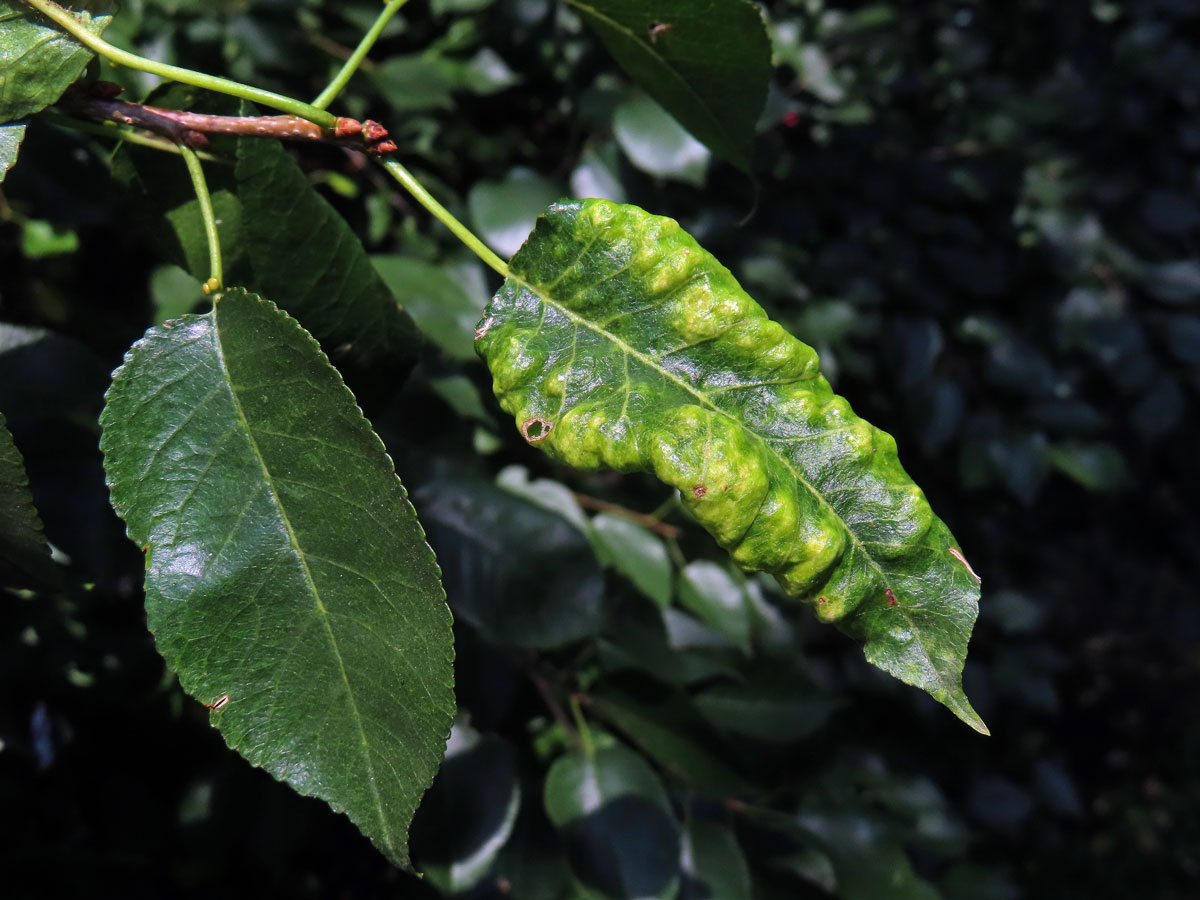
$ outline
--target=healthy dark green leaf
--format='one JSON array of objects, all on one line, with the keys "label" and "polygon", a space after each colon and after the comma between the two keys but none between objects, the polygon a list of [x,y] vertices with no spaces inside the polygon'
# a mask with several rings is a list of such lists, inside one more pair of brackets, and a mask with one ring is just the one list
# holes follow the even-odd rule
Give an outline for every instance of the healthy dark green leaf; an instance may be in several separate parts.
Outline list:
[{"label": "healthy dark green leaf", "polygon": [[599,632],[607,622],[604,576],[583,533],[560,516],[488,483],[440,481],[422,487],[417,496],[430,539],[444,568],[447,594],[456,618],[478,628],[490,640],[518,647],[543,650],[582,640]]},{"label": "healthy dark green leaf", "polygon": [[31,576],[35,581],[44,581],[53,572],[48,545],[42,531],[42,525],[34,507],[22,458],[8,430],[4,416],[0,413],[0,584],[25,586]]},{"label": "healthy dark green leaf", "polygon": [[752,627],[752,605],[744,587],[721,565],[711,560],[696,560],[685,567],[680,573],[678,591],[680,602],[708,626],[726,637],[732,643],[745,651],[749,650]]},{"label": "healthy dark green leaf", "polygon": [[[56,26],[17,0],[0,0],[0,123],[6,123],[35,113],[57,101],[61,95],[82,73],[93,54]],[[92,16],[87,10],[75,13],[83,28],[98,36],[113,18],[109,15]]]},{"label": "healthy dark green leaf", "polygon": [[819,617],[866,641],[867,660],[909,683],[925,689],[979,731],[987,730],[962,693],[961,672],[978,605],[979,584],[949,531],[899,464],[893,438],[860,419],[819,373],[816,353],[769,319],[726,270],[673,221],[632,207],[594,200],[552,206],[511,264],[511,275],[489,305],[478,330],[477,348],[492,370],[496,395],[528,441],[575,468],[651,472],[680,491],[683,504],[746,569],[771,572],[789,595],[811,605]]},{"label": "healthy dark green leaf", "polygon": [[[423,260],[397,255],[371,256],[373,266],[393,294],[401,299],[424,335],[450,357],[457,359],[473,359],[472,332],[484,302],[472,288],[476,286],[466,279],[454,275],[443,266]],[[487,288],[482,283],[480,292],[486,298]]]},{"label": "healthy dark green leaf", "polygon": [[446,758],[431,788],[424,798],[413,823],[412,836],[413,855],[427,879],[444,894],[460,894],[472,888],[485,877],[512,832],[521,803],[521,792],[517,777],[516,755],[511,744],[499,737],[483,736],[460,725],[455,728],[447,745]]},{"label": "healthy dark green leaf", "polygon": [[208,315],[185,317],[152,329],[132,348],[108,392],[102,443],[114,506],[126,521],[131,538],[146,551],[147,619],[162,653],[188,692],[213,707],[212,717],[230,746],[303,794],[316,795],[347,814],[393,863],[408,865],[407,828],[416,805],[438,767],[453,714],[451,630],[436,563],[383,446],[312,338],[274,305],[239,288],[222,296]]},{"label": "healthy dark green leaf", "polygon": [[729,828],[704,820],[694,819],[687,822],[682,836],[681,857],[684,880],[677,900],[744,900],[754,896],[749,868],[736,836]]},{"label": "healthy dark green leaf", "polygon": [[691,133],[720,156],[748,172],[755,126],[765,101],[771,72],[770,42],[758,7],[745,0],[567,0],[593,29],[624,70],[677,119]]},{"label": "healthy dark green leaf", "polygon": [[613,567],[631,580],[638,589],[660,607],[667,607],[671,602],[672,568],[662,539],[626,517],[607,513],[600,513],[592,519],[593,541],[602,563]]},{"label": "healthy dark green leaf", "polygon": [[721,797],[750,790],[750,784],[727,765],[717,754],[720,741],[689,706],[685,696],[679,693],[670,693],[660,700],[644,702],[616,691],[591,694],[592,707],[597,716],[614,726],[664,769],[705,795]]},{"label": "healthy dark green leaf", "polygon": [[317,337],[339,368],[344,359],[364,368],[386,367],[392,370],[407,368],[415,357],[419,341],[416,325],[375,270],[359,239],[331,205],[314,188],[278,141],[244,139],[238,142],[236,176],[242,211],[242,227],[248,246],[254,287],[266,296],[284,298],[285,308]]},{"label": "healthy dark green leaf", "polygon": [[0,183],[2,183],[7,173],[16,162],[21,143],[24,138],[26,125],[22,123],[0,125]]},{"label": "healthy dark green leaf", "polygon": [[587,889],[614,900],[644,900],[674,897],[680,873],[679,830],[664,789],[654,771],[639,755],[619,745],[602,748],[591,754],[573,753],[556,760],[546,777],[544,799],[548,817],[563,835],[572,872]]}]

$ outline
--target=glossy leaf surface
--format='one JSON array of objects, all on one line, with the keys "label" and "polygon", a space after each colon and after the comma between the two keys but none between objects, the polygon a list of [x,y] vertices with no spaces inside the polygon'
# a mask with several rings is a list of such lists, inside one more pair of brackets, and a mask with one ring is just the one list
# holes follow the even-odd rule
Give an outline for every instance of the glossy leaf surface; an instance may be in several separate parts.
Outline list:
[{"label": "glossy leaf surface", "polygon": [[107,396],[102,444],[114,505],[145,554],[147,619],[159,649],[188,692],[213,707],[212,719],[231,747],[302,793],[318,796],[349,816],[395,865],[408,865],[407,828],[419,798],[439,766],[453,711],[450,619],[433,556],[384,448],[312,338],[273,304],[237,288],[226,293],[208,315],[183,317],[153,329],[129,352]]},{"label": "glossy leaf surface", "polygon": [[[0,0],[0,123],[5,123],[37,112],[56,101],[72,82],[80,76],[93,54],[56,26],[17,0]],[[98,36],[112,19],[109,15],[93,16],[85,11],[74,13],[85,29]]]},{"label": "glossy leaf surface", "polygon": [[702,143],[743,170],[750,169],[750,150],[757,118],[764,105],[771,68],[770,44],[758,7],[745,0],[568,0],[605,44],[620,66]]},{"label": "glossy leaf surface", "polygon": [[816,353],[769,319],[725,269],[674,222],[633,207],[592,200],[552,206],[511,265],[511,276],[486,309],[476,346],[493,373],[495,393],[527,440],[574,468],[651,472],[680,491],[683,504],[744,569],[770,571],[790,596],[810,604],[819,617],[866,641],[866,658],[897,677],[928,691],[974,727],[986,731],[961,690],[961,671],[978,605],[979,585],[948,530],[900,465],[892,437],[859,418],[819,373]]}]

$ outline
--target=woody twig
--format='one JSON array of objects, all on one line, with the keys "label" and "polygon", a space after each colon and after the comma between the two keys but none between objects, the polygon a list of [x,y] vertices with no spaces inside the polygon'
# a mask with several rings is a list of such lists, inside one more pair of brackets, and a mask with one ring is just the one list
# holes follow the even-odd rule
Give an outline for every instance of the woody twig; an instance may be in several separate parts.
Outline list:
[{"label": "woody twig", "polygon": [[397,148],[382,125],[371,120],[361,121],[348,118],[338,118],[333,128],[325,128],[297,116],[287,115],[265,116],[222,116],[159,108],[115,99],[123,88],[110,82],[96,82],[66,93],[57,105],[65,111],[78,116],[123,124],[162,136],[175,143],[195,149],[209,147],[208,135],[221,134],[331,143],[347,146],[378,157],[394,152]]}]

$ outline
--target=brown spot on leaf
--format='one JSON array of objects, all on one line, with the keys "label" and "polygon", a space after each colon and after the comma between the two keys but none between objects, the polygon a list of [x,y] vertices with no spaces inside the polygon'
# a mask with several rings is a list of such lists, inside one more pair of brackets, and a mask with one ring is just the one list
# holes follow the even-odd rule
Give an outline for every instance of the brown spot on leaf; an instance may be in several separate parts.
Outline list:
[{"label": "brown spot on leaf", "polygon": [[534,417],[524,421],[521,426],[521,431],[526,440],[530,443],[534,443],[539,442],[549,436],[554,426],[550,420],[538,417]]},{"label": "brown spot on leaf", "polygon": [[700,498],[706,495],[708,491],[705,485],[697,485],[692,488],[692,493],[696,498]]},{"label": "brown spot on leaf", "polygon": [[817,601],[819,605],[826,605],[828,602],[827,598],[823,597],[819,597]]},{"label": "brown spot on leaf", "polygon": [[896,606],[898,602],[896,598],[894,593],[891,588],[886,588],[886,593],[888,600],[888,606],[892,607]]}]

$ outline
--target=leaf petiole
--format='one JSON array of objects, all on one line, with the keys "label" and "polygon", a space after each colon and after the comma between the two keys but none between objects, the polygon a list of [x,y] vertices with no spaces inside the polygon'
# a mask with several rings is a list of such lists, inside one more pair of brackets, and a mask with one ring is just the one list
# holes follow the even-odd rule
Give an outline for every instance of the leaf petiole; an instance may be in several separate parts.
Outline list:
[{"label": "leaf petiole", "polygon": [[317,98],[312,103],[312,107],[325,110],[343,89],[360,66],[390,20],[409,0],[390,0],[360,41],[358,45],[339,71]]},{"label": "leaf petiole", "polygon": [[384,158],[380,164],[427,210],[452,232],[455,236],[484,262],[504,278],[508,279],[509,271],[507,264],[498,256],[476,235],[437,201],[401,163],[393,158]]},{"label": "leaf petiole", "polygon": [[194,150],[180,144],[179,151],[186,164],[197,198],[205,230],[209,250],[211,276],[203,286],[204,292],[210,295],[221,291],[223,284],[222,262],[218,231],[211,198],[201,164]]},{"label": "leaf petiole", "polygon": [[336,117],[323,109],[288,97],[223,78],[155,61],[116,47],[84,28],[70,11],[49,0],[22,0],[25,4],[53,21],[84,46],[115,64],[142,71],[167,79],[234,96],[304,118],[326,128],[335,128]]}]

